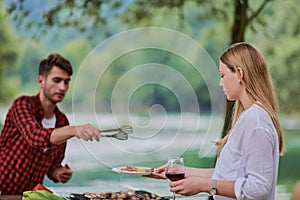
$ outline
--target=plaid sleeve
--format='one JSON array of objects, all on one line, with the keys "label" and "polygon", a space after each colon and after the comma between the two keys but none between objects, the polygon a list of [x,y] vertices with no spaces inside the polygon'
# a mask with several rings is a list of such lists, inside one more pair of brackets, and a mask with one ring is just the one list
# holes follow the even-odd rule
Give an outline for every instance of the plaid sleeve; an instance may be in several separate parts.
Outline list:
[{"label": "plaid sleeve", "polygon": [[50,136],[53,130],[54,129],[51,129],[43,128],[41,124],[39,123],[35,117],[35,112],[34,106],[31,102],[29,98],[23,97],[19,97],[21,98],[16,99],[13,105],[12,106],[12,120],[15,125],[26,140],[32,147],[39,148],[43,148],[49,146],[51,146],[50,140]]},{"label": "plaid sleeve", "polygon": [[48,178],[53,181],[56,182],[58,182],[53,176],[54,171],[59,168],[64,167],[61,164],[62,160],[63,161],[65,153],[66,145],[66,143],[62,143],[64,144],[60,144],[58,149],[57,150],[54,154],[53,156],[57,156],[56,157],[52,165],[47,174]]},{"label": "plaid sleeve", "polygon": [[[47,174],[48,178],[54,181],[54,182],[58,182],[53,176],[54,171],[57,169],[62,167],[61,163],[62,163],[63,160],[65,155],[65,151],[67,143],[67,142],[60,144],[57,149],[53,155],[55,158],[53,163]],[[57,110],[56,109],[57,123],[57,127],[61,127],[64,126],[69,125],[68,119],[67,118],[64,114]]]}]

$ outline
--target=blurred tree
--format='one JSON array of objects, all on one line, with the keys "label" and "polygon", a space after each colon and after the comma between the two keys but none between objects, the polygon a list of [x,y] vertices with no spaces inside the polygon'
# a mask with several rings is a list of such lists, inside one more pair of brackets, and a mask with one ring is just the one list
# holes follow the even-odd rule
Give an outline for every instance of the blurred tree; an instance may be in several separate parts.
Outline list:
[{"label": "blurred tree", "polygon": [[[233,16],[231,30],[230,44],[234,43],[244,41],[246,31],[248,27],[254,29],[253,21],[258,18],[257,23],[263,23],[263,19],[259,18],[258,17],[261,12],[270,0],[256,1],[251,1],[251,7],[248,0],[234,0],[234,2],[225,0],[221,2],[201,0],[196,1],[180,0],[176,1],[172,0],[162,1],[146,1],[140,0],[128,8],[127,12],[121,18],[128,23],[139,24],[140,21],[147,20],[155,18],[156,10],[162,11],[161,8],[166,8],[164,15],[175,17],[169,13],[173,11],[178,15],[174,15],[177,20],[178,24],[175,28],[181,31],[185,30],[185,23],[194,22],[198,20],[191,20],[193,21],[186,20],[185,8],[190,4],[197,7],[199,10],[197,17],[199,21],[211,20],[212,17],[218,20],[223,20],[225,23],[229,21],[230,16]],[[230,127],[232,112],[234,106],[234,102],[226,100],[226,108],[225,119],[222,134],[222,138],[226,135]],[[194,25],[195,31],[199,30]]]},{"label": "blurred tree", "polygon": [[[244,41],[246,31],[247,27],[251,26],[253,27],[252,21],[256,18],[257,18],[260,13],[264,8],[266,5],[270,0],[266,0],[262,1],[256,9],[251,8],[248,3],[248,0],[235,0],[234,3],[234,18],[232,27],[231,32],[231,44]],[[228,132],[230,128],[232,115],[233,113],[234,101],[230,101],[226,100],[226,108],[225,119],[222,133],[222,137],[224,137]]]},{"label": "blurred tree", "polygon": [[[255,38],[256,42],[264,53],[274,81],[276,86],[276,90],[279,98],[279,104],[281,113],[292,115],[296,115],[299,119],[300,107],[300,94],[299,90],[300,86],[300,66],[299,68],[300,54],[299,44],[300,38],[300,7],[295,5],[294,1],[277,1],[272,4],[273,10],[269,9],[266,11],[270,14],[264,19],[268,25],[265,29],[265,32],[260,32],[259,35],[266,35],[271,40],[264,40],[263,37],[259,37]],[[276,15],[273,14],[276,9]]]},{"label": "blurred tree", "polygon": [[17,49],[18,40],[15,34],[14,33],[12,28],[7,21],[5,10],[3,10],[4,6],[2,0],[0,0],[0,27],[2,27],[0,30],[0,41],[2,48],[0,48],[0,83],[1,87],[0,94],[0,103],[4,103],[10,99],[14,94],[14,82],[10,82],[6,77],[7,70],[11,68],[17,61],[17,57],[18,47]]},{"label": "blurred tree", "polygon": [[[73,81],[76,76],[77,72],[80,67],[81,64],[84,59],[88,54],[92,48],[92,43],[88,39],[83,37],[80,37],[75,39],[67,42],[65,44],[61,50],[62,55],[63,55],[69,59],[72,64],[74,74],[72,75],[72,79],[69,91],[72,91],[74,87],[73,83],[75,82]],[[68,92],[63,103],[63,104],[67,104],[71,102],[72,102],[72,92]],[[85,90],[87,89],[83,89],[83,91]]]},{"label": "blurred tree", "polygon": [[[17,24],[22,25],[26,28],[38,27],[38,31],[35,31],[35,37],[39,37],[39,34],[45,33],[49,27],[63,28],[68,27],[74,27],[83,32],[86,32],[91,35],[101,28],[101,32],[108,36],[112,35],[114,30],[111,23],[113,17],[118,17],[122,22],[134,27],[141,26],[155,26],[157,21],[166,20],[170,21],[169,27],[184,32],[188,32],[195,37],[203,24],[210,23],[214,20],[222,20],[225,24],[232,23],[230,43],[244,41],[245,34],[248,27],[255,29],[255,24],[252,22],[260,23],[264,20],[258,16],[270,0],[251,1],[245,0],[222,0],[213,0],[209,1],[205,0],[174,0],[156,1],[140,0],[124,1],[120,0],[106,1],[93,1],[85,0],[81,1],[69,0],[57,1],[48,6],[46,10],[40,14],[40,17],[34,18],[28,6],[28,1],[19,0],[10,2],[7,10],[13,17]],[[230,125],[232,110],[234,103],[227,101],[226,106],[226,113],[222,136],[225,136]],[[196,11],[191,8],[197,8]],[[188,13],[186,11],[194,11]],[[113,26],[117,25],[113,22]],[[161,99],[161,96],[156,97]]]},{"label": "blurred tree", "polygon": [[20,81],[23,84],[27,84],[32,82],[33,81],[37,80],[38,68],[39,59],[42,58],[43,53],[42,51],[36,43],[30,42],[24,42],[24,43],[22,47],[22,51],[19,51],[19,60],[21,60],[21,61],[15,68],[8,70],[8,75],[11,75],[18,74]]}]

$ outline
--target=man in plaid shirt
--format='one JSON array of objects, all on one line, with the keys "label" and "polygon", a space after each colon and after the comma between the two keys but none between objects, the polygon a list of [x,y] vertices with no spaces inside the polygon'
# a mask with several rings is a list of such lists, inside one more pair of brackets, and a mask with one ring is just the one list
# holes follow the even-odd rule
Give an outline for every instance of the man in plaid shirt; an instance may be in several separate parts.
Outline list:
[{"label": "man in plaid shirt", "polygon": [[72,177],[72,170],[68,165],[62,166],[61,162],[63,161],[66,145],[66,141],[74,136],[86,140],[99,140],[101,136],[98,129],[89,124],[77,126],[69,126],[68,118],[57,108],[56,104],[62,101],[69,87],[69,83],[72,73],[72,65],[67,59],[56,53],[52,53],[46,58],[41,60],[39,64],[39,73],[38,77],[39,93],[35,96],[21,96],[14,100],[7,114],[4,126],[0,136],[0,191],[4,194],[22,194],[22,191],[31,190],[39,183],[43,184],[44,176],[46,175],[55,182],[65,183]]}]

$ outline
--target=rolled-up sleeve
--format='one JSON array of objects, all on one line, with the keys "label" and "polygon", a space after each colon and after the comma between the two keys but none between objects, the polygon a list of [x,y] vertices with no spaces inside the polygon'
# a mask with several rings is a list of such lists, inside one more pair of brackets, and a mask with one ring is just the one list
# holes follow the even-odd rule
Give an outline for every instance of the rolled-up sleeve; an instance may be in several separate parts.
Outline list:
[{"label": "rolled-up sleeve", "polygon": [[274,178],[274,173],[275,169],[274,158],[275,141],[277,140],[271,132],[266,129],[262,128],[255,128],[251,133],[244,137],[243,146],[243,160],[245,168],[246,173],[244,177],[240,177],[236,179],[235,186],[235,194],[238,199],[266,199],[270,193],[272,189]]}]

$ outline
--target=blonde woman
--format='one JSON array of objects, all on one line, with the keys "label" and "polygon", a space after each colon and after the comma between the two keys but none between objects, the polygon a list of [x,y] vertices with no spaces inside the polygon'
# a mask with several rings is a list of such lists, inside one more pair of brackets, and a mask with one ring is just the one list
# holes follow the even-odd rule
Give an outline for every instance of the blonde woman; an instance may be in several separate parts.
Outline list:
[{"label": "blonde woman", "polygon": [[[232,100],[236,101],[232,126],[228,134],[223,140],[216,143],[219,148],[218,158],[214,169],[206,169],[186,167],[186,177],[178,181],[172,181],[170,184],[170,191],[179,194],[189,196],[202,192],[206,192],[210,193],[210,199],[243,199],[274,200],[278,169],[279,157],[283,147],[282,133],[277,114],[277,105],[276,96],[265,60],[259,51],[251,45],[243,42],[234,44],[223,53],[220,57],[219,70],[221,78],[220,83],[228,100]],[[165,178],[164,173],[166,167],[162,166],[150,177],[155,178]]]}]

